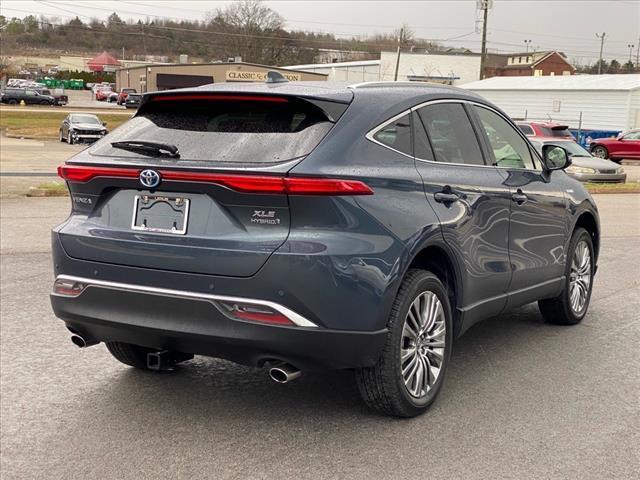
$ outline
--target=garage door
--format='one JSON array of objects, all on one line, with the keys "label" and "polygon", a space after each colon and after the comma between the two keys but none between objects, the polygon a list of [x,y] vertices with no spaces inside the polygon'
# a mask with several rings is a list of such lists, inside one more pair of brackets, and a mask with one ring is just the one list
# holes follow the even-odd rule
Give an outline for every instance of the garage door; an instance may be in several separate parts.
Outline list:
[{"label": "garage door", "polygon": [[212,76],[191,75],[171,74],[167,74],[157,73],[157,86],[158,90],[165,90],[190,87],[194,87],[214,83],[214,80]]}]

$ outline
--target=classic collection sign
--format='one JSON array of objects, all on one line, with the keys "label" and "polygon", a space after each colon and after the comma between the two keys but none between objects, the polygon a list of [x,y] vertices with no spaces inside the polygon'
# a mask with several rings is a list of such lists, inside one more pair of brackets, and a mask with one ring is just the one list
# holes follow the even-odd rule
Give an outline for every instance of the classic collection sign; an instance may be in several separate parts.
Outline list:
[{"label": "classic collection sign", "polygon": [[[231,82],[237,81],[254,82],[261,82],[266,80],[267,76],[267,72],[244,71],[238,70],[227,70],[226,73],[226,81]],[[301,81],[301,74],[297,73],[286,73],[281,71],[280,73],[286,78],[290,81]]]}]

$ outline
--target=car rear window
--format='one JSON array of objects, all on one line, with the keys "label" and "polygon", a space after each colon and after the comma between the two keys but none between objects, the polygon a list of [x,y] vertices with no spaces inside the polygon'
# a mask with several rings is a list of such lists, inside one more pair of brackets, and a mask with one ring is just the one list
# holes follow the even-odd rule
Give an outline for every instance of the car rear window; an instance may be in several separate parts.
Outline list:
[{"label": "car rear window", "polygon": [[517,124],[518,128],[526,135],[534,135],[534,131],[533,128],[527,125]]},{"label": "car rear window", "polygon": [[311,152],[334,125],[319,108],[307,102],[294,100],[281,102],[241,100],[227,101],[218,99],[214,101],[205,100],[160,102],[144,105],[144,111],[116,130],[106,138],[96,143],[91,153],[95,155],[148,158],[141,154],[113,148],[111,142],[139,140],[174,144],[180,152],[180,160],[199,161],[210,163],[278,163],[306,155]]},{"label": "car rear window", "polygon": [[560,137],[564,138],[567,137],[572,137],[571,133],[567,127],[561,128],[556,128],[546,127],[540,126],[539,128],[542,136],[549,137]]}]

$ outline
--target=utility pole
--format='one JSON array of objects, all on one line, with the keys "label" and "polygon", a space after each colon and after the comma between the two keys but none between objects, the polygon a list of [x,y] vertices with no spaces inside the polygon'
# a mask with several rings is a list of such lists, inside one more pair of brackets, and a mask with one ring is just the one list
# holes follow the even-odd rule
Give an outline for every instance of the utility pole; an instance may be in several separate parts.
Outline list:
[{"label": "utility pole", "polygon": [[596,33],[596,37],[600,39],[601,43],[600,47],[600,51],[598,65],[598,74],[601,74],[602,72],[603,51],[603,47],[606,35],[604,31],[601,36]]},{"label": "utility pole", "polygon": [[400,34],[398,40],[397,53],[395,69],[394,77],[394,81],[397,81],[398,77],[399,66],[401,51],[401,45],[403,41],[404,34],[404,30],[403,26],[400,30]]},{"label": "utility pole", "polygon": [[628,61],[629,73],[633,73],[632,53],[632,49],[636,46],[632,44],[628,44],[629,52],[629,59]]},{"label": "utility pole", "polygon": [[478,0],[477,4],[479,9],[483,11],[482,41],[481,51],[480,68],[480,79],[484,79],[485,75],[486,49],[487,25],[488,15],[488,11],[491,6],[490,4],[492,0]]}]

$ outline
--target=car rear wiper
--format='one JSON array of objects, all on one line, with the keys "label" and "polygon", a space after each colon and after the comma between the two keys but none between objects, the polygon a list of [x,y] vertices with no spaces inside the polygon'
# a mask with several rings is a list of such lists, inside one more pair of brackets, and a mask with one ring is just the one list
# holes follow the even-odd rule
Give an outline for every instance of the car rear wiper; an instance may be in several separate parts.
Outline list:
[{"label": "car rear wiper", "polygon": [[178,149],[175,145],[149,141],[126,140],[126,141],[111,142],[111,146],[115,148],[156,156],[168,156],[174,158],[181,158]]}]

